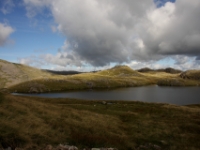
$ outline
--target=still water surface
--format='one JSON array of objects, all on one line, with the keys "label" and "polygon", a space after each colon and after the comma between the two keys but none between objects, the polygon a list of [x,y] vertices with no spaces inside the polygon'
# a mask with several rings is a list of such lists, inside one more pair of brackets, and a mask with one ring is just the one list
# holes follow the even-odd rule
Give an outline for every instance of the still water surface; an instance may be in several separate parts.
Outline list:
[{"label": "still water surface", "polygon": [[168,87],[150,86],[147,86],[143,87],[139,87],[123,88],[111,90],[103,90],[99,91],[99,90],[78,91],[77,91],[61,93],[55,93],[35,94],[14,94],[17,95],[34,96],[50,98],[74,98],[78,99],[97,100],[120,100],[137,101],[152,102],[163,103],[167,103],[180,105],[195,104],[200,104],[200,87]]}]

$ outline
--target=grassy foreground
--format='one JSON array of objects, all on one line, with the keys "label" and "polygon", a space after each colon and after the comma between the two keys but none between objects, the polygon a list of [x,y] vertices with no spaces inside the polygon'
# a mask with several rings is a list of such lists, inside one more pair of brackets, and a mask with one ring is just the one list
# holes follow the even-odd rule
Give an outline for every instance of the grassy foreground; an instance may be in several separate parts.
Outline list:
[{"label": "grassy foreground", "polygon": [[103,104],[102,101],[93,101],[69,99],[54,99],[14,96],[8,94],[4,95],[0,94],[0,148],[5,145],[13,147],[20,147],[26,149],[43,149],[47,144],[57,145],[60,143],[72,145],[76,145],[79,149],[97,147],[114,147],[121,150],[136,149],[141,149],[146,146],[149,149],[153,149],[150,145],[156,145],[165,150],[179,150],[199,150],[200,146],[200,105],[186,106],[178,106],[165,104],[161,104],[137,102],[115,101],[109,101],[111,104]]}]

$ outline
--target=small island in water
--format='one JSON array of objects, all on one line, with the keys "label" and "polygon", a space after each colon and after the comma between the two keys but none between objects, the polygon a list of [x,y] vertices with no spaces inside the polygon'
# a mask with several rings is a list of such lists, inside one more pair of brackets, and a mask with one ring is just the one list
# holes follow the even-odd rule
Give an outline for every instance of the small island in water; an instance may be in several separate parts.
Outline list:
[{"label": "small island in water", "polygon": [[94,148],[105,149],[109,148],[123,150],[133,149],[140,150],[146,149],[165,150],[189,149],[198,150],[200,146],[199,138],[200,126],[200,105],[196,104],[180,106],[163,103],[151,103],[135,101],[130,101],[100,100],[84,100],[69,98],[48,98],[20,96],[12,95],[13,92],[20,93],[43,93],[62,92],[74,90],[86,90],[107,89],[153,85],[164,86],[182,87],[189,86],[200,86],[200,70],[194,70],[182,71],[170,68],[155,70],[145,68],[138,70],[134,70],[126,66],[117,66],[110,69],[87,73],[68,71],[70,72],[60,72],[45,70],[41,70],[24,65],[11,63],[0,59],[0,149],[4,149],[8,148],[13,149],[35,150],[36,149],[47,150],[70,149],[90,149]]}]

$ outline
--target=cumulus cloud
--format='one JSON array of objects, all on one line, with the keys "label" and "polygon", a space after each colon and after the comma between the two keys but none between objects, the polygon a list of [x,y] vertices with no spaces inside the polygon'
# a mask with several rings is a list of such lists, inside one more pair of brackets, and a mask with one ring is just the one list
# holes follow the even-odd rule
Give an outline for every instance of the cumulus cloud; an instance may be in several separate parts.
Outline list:
[{"label": "cumulus cloud", "polygon": [[33,64],[34,63],[33,59],[26,57],[28,58],[24,58],[18,59],[18,60],[20,64],[29,65]]},{"label": "cumulus cloud", "polygon": [[7,42],[10,35],[10,34],[14,32],[14,29],[11,27],[7,25],[0,23],[0,46],[4,46],[3,45],[7,43],[5,42]]},{"label": "cumulus cloud", "polygon": [[24,0],[26,7],[35,12],[39,9],[46,7],[50,9],[57,25],[57,29],[66,36],[66,42],[68,45],[63,51],[58,52],[56,56],[52,55],[48,55],[44,58],[52,63],[60,64],[62,66],[72,64],[79,66],[85,64],[89,64],[93,66],[105,66],[111,63],[130,63],[134,61],[143,62],[147,62],[156,61],[171,56],[186,56],[195,58],[195,60],[200,58],[200,22],[199,18],[200,10],[200,0],[179,0],[174,3],[170,2],[159,4],[152,1],[147,0],[143,0],[143,2],[138,2],[138,0],[100,0],[84,0],[86,1],[78,0]]},{"label": "cumulus cloud", "polygon": [[199,6],[200,8],[200,1],[196,0],[186,1],[188,0],[181,0],[174,3],[166,3],[164,7],[158,8],[150,11],[147,16],[146,23],[144,24],[149,24],[142,28],[146,30],[141,30],[139,34],[147,47],[147,51],[155,52],[164,55],[170,55],[168,54],[175,55],[179,54],[182,55],[191,55],[195,56],[199,54],[200,44],[200,21],[197,19],[200,13]]}]

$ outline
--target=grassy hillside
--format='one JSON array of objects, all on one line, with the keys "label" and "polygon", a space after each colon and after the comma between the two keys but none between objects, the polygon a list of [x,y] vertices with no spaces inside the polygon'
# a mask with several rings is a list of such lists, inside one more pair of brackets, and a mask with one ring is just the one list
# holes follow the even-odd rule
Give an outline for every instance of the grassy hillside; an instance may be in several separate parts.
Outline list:
[{"label": "grassy hillside", "polygon": [[6,88],[12,85],[13,85],[26,81],[38,78],[43,78],[50,77],[51,75],[51,74],[44,71],[42,71],[38,69],[31,67],[23,65],[11,63],[3,60],[0,60],[0,88]]},{"label": "grassy hillside", "polygon": [[44,149],[49,144],[55,146],[61,143],[67,143],[70,145],[76,145],[79,149],[97,147],[114,147],[120,150],[136,149],[143,150],[146,146],[146,149],[154,149],[158,148],[164,150],[175,150],[179,149],[184,150],[190,149],[195,150],[199,150],[200,144],[199,140],[200,138],[200,120],[199,116],[200,112],[200,108],[198,105],[194,106],[178,106],[163,104],[145,103],[141,102],[111,101],[111,105],[104,104],[102,101],[92,101],[69,99],[52,99],[24,97],[0,94],[0,150],[2,146],[9,147],[20,147],[27,150]]},{"label": "grassy hillside", "polygon": [[115,77],[102,75],[90,73],[85,73],[85,74],[69,76],[65,77],[58,77],[45,79],[41,79],[33,80],[21,83],[11,87],[10,88],[11,91],[20,92],[48,92],[64,91],[71,90],[93,89],[103,89],[112,88],[123,87],[140,86],[152,84],[154,84],[154,81],[152,81],[146,78],[130,77]]},{"label": "grassy hillside", "polygon": [[[116,88],[121,87],[143,86],[148,85],[156,84],[162,86],[196,86],[200,85],[200,71],[192,71],[181,73],[177,73],[176,74],[177,70],[170,68],[157,70],[145,69],[139,72],[132,69],[127,66],[117,66],[110,69],[105,70],[96,72],[76,74],[74,75],[62,75],[53,74],[49,72],[31,67],[23,65],[10,63],[2,60],[0,60],[0,88],[9,88],[13,92],[37,93],[40,92],[55,92],[71,90],[94,89]],[[144,70],[149,70],[145,72]]]},{"label": "grassy hillside", "polygon": [[140,86],[151,85],[156,84],[162,86],[195,86],[200,85],[200,81],[192,79],[184,79],[180,77],[180,74],[174,74],[163,72],[153,72],[141,73],[137,72],[126,66],[119,66],[107,70],[101,71],[94,73],[81,73],[83,74],[65,76],[63,75],[57,75],[44,78],[40,78],[20,83],[9,88],[13,92],[32,93],[37,92],[35,93],[42,92],[55,92],[71,90],[96,89],[105,89],[110,88],[127,87]]},{"label": "grassy hillside", "polygon": [[152,84],[156,83],[155,79],[151,78],[148,78],[126,66],[119,66],[107,70],[101,71],[94,73],[84,73],[76,75],[66,76],[55,76],[47,78],[42,78],[34,80],[24,82],[11,87],[10,86],[11,91],[18,92],[51,92],[64,91],[71,90],[92,89],[99,89],[112,88],[123,87],[140,86]]},{"label": "grassy hillside", "polygon": [[138,72],[131,69],[130,67],[126,66],[116,66],[110,69],[105,70],[97,72],[96,74],[108,76],[121,77],[130,77],[135,76],[140,77],[144,76]]}]

